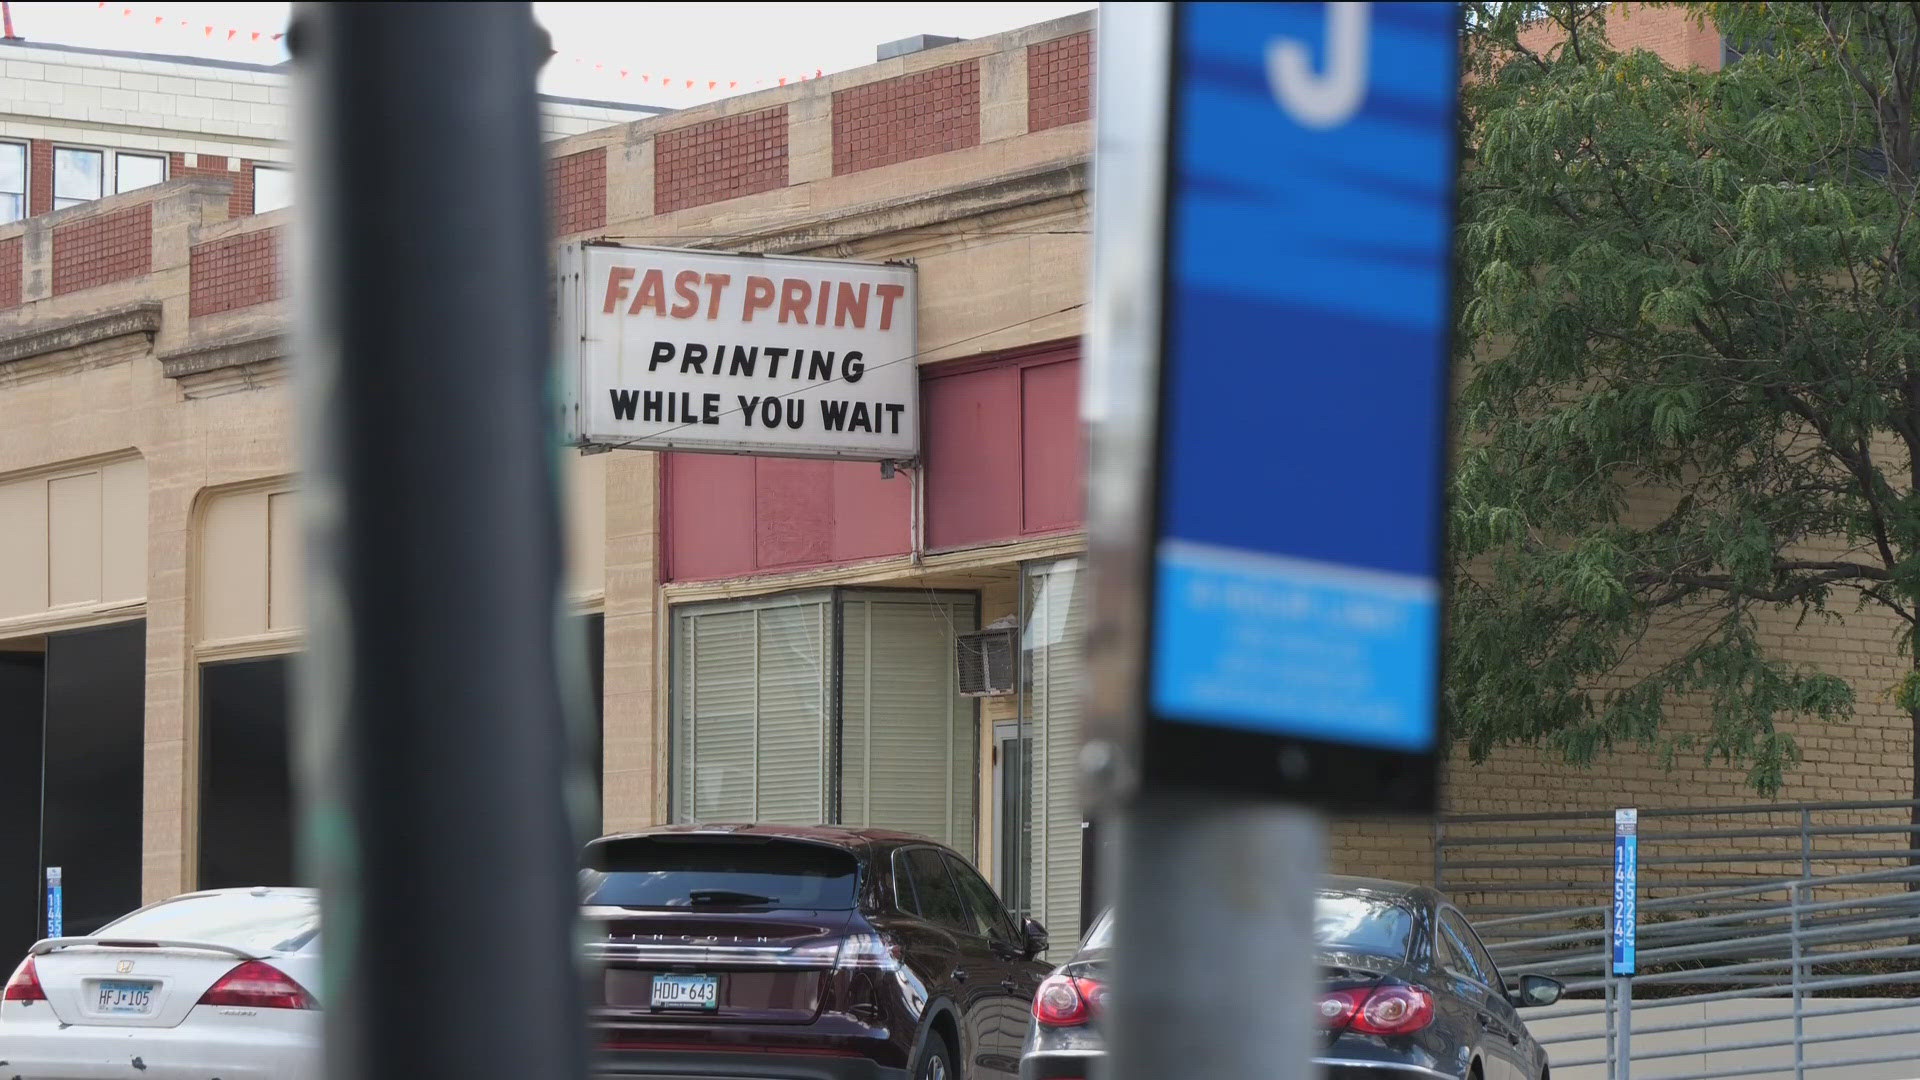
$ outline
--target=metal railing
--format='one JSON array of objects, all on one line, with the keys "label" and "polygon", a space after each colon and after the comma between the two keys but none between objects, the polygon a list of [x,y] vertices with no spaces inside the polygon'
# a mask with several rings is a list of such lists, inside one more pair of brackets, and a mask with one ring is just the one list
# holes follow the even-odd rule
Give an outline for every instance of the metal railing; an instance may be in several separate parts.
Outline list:
[{"label": "metal railing", "polygon": [[[1642,809],[1638,969],[1629,994],[1608,973],[1612,814],[1452,818],[1436,831],[1436,879],[1468,912],[1508,980],[1529,973],[1553,976],[1567,985],[1567,1002],[1527,1017],[1560,1079],[1713,1080],[1724,1077],[1865,1078],[1876,1065],[1889,1077],[1920,1077],[1920,866],[1915,866],[1909,801],[1671,811]],[[1774,864],[1788,871],[1761,881],[1753,868]]]}]

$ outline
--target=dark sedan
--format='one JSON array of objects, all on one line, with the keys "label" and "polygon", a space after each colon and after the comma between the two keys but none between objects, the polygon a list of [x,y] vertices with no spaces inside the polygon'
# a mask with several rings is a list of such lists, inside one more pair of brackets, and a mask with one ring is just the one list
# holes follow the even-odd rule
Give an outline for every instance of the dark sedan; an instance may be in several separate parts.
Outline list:
[{"label": "dark sedan", "polygon": [[953,1080],[1014,1077],[1030,1002],[1048,968],[1036,958],[1047,946],[1040,924],[1016,920],[968,863],[952,850],[921,837],[868,830],[757,825],[669,827],[597,840],[587,848],[583,878],[590,953],[601,962],[590,994],[601,1075],[800,1080]]},{"label": "dark sedan", "polygon": [[[1561,984],[1542,976],[1524,975],[1510,988],[1464,917],[1440,894],[1429,888],[1370,879],[1328,878],[1317,896],[1316,929],[1323,986],[1316,1013],[1323,1039],[1319,1060],[1327,1080],[1540,1080],[1548,1075],[1547,1054],[1528,1032],[1515,1007],[1550,1004],[1559,999]],[[1077,954],[1048,978],[1037,995],[1020,1071],[1023,1080],[1083,1080],[1105,1051],[1100,1029],[1112,928],[1110,913],[1097,920]]]}]

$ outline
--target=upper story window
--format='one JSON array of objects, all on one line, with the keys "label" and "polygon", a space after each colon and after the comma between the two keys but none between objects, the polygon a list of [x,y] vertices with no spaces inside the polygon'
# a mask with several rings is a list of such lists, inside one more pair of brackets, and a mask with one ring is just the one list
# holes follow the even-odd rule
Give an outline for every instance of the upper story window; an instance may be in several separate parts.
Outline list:
[{"label": "upper story window", "polygon": [[26,216],[27,147],[24,143],[0,142],[0,225],[16,221]]},{"label": "upper story window", "polygon": [[100,198],[108,192],[122,193],[165,181],[166,163],[165,156],[75,147],[56,147],[54,153],[54,189],[53,208],[57,210]]},{"label": "upper story window", "polygon": [[254,200],[253,213],[260,214],[290,206],[293,200],[292,179],[291,171],[283,168],[256,165],[253,172],[254,180]]}]

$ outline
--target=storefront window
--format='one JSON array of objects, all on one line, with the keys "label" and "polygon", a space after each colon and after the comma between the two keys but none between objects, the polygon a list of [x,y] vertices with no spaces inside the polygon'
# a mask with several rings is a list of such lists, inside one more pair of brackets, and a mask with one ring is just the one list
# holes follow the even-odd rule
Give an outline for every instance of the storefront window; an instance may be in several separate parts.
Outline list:
[{"label": "storefront window", "polygon": [[1007,890],[1009,898],[1047,926],[1051,940],[1070,950],[1080,935],[1083,886],[1083,821],[1077,783],[1083,702],[1082,653],[1086,622],[1085,574],[1083,561],[1076,558],[1029,565],[1024,570],[1022,634],[1023,747],[1028,773],[1025,784],[1027,827],[1019,831],[1026,847],[1019,861],[1027,867],[1027,878]]},{"label": "storefront window", "polygon": [[974,629],[977,619],[973,595],[919,591],[839,590],[677,608],[673,621],[673,801],[675,820],[690,822],[838,823],[916,832],[971,851],[974,825],[974,709],[954,686],[953,635]]}]

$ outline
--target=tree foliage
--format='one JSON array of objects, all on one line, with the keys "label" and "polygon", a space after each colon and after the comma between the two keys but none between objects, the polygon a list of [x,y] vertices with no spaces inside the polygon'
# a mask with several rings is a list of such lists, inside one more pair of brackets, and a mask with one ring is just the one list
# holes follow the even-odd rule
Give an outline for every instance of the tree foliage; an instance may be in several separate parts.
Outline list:
[{"label": "tree foliage", "polygon": [[[1547,745],[1574,762],[1626,743],[1738,765],[1761,792],[1775,792],[1799,754],[1783,720],[1849,717],[1856,691],[1842,676],[1782,656],[1762,628],[1784,624],[1812,635],[1871,606],[1898,616],[1885,647],[1912,655],[1920,589],[1920,222],[1916,220],[1916,92],[1920,90],[1920,28],[1913,5],[1890,3],[1681,4],[1742,53],[1719,72],[1674,69],[1647,51],[1621,53],[1606,43],[1606,4],[1469,4],[1465,35],[1464,141],[1458,244],[1457,404],[1447,702],[1449,732],[1477,759],[1505,742]],[[1680,701],[1699,703],[1709,722],[1684,733],[1668,717]],[[1920,720],[1920,677],[1910,676],[1900,700]]]}]

